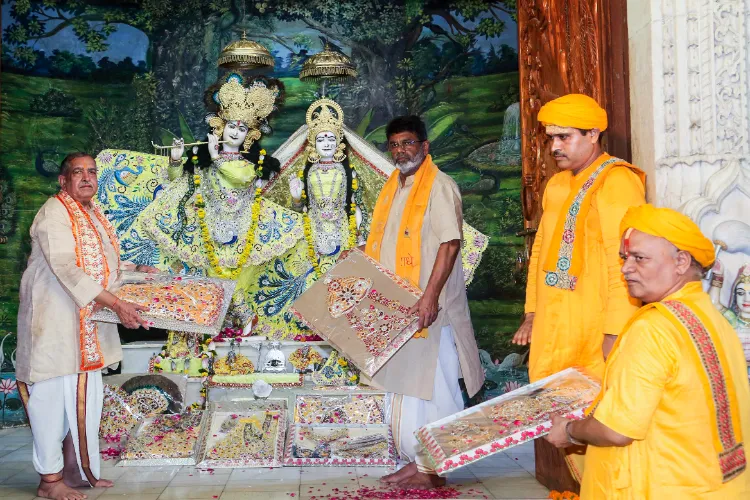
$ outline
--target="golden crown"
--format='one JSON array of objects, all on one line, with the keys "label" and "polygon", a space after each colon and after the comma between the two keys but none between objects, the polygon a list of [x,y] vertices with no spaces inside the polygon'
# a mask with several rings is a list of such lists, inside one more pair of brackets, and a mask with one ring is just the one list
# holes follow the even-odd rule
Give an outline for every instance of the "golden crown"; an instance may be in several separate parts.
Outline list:
[{"label": "golden crown", "polygon": [[739,269],[738,274],[736,281],[737,282],[735,286],[740,283],[750,284],[750,263],[746,263]]},{"label": "golden crown", "polygon": [[218,116],[226,121],[240,121],[252,129],[257,128],[260,122],[273,112],[275,101],[279,94],[278,88],[274,87],[269,88],[261,82],[255,82],[247,88],[243,87],[235,78],[221,86],[218,95],[218,102],[220,109]]},{"label": "golden crown", "polygon": [[316,101],[307,109],[306,122],[309,128],[308,135],[308,144],[314,144],[318,134],[322,132],[332,132],[336,137],[337,144],[341,142],[343,138],[343,134],[344,114],[341,106],[331,99],[325,98]]}]

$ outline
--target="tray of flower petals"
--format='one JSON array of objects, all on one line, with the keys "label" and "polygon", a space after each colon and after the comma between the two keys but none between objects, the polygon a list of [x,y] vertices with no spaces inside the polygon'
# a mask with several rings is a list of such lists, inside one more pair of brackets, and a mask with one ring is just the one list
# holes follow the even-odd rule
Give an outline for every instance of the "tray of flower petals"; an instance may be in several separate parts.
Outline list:
[{"label": "tray of flower petals", "polygon": [[396,453],[390,426],[386,424],[349,425],[312,425],[293,423],[289,429],[283,464],[290,466],[394,466]]},{"label": "tray of flower petals", "polygon": [[287,420],[287,405],[285,399],[269,400],[217,402],[210,403],[208,410],[204,412],[204,418],[201,425],[201,434],[196,454],[199,468],[229,468],[278,467],[282,466],[284,447],[284,438]]},{"label": "tray of flower petals", "polygon": [[552,415],[561,414],[567,418],[578,419],[582,418],[585,410],[593,401],[600,389],[598,381],[578,368],[569,368],[553,375],[420,428],[415,434],[417,438],[425,448],[436,472],[441,475],[473,463],[484,458],[545,435],[550,431]]},{"label": "tray of flower petals", "polygon": [[[153,327],[193,333],[217,335],[221,329],[236,285],[235,281],[197,276],[158,274],[131,272],[122,272],[113,289],[113,293],[121,300],[148,307],[148,311],[140,314]],[[120,323],[117,313],[107,308],[103,308],[92,315],[91,320],[112,323]]]},{"label": "tray of flower petals", "polygon": [[181,414],[162,415],[146,418],[131,435],[117,465],[124,466],[192,465],[196,465],[195,454],[195,449],[199,434],[202,416],[201,411]]}]

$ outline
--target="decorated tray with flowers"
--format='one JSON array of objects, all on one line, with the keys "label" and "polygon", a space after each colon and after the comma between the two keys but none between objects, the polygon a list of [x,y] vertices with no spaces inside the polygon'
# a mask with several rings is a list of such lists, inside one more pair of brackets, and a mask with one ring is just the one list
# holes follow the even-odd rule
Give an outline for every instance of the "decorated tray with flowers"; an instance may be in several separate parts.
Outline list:
[{"label": "decorated tray with flowers", "polygon": [[[122,272],[112,291],[119,299],[148,307],[150,311],[141,313],[142,317],[148,321],[150,326],[185,332],[216,335],[220,331],[236,285],[235,281],[197,276],[189,276],[132,272]],[[116,313],[107,307],[94,313],[92,319],[99,322],[120,323]]]},{"label": "decorated tray with flowers", "polygon": [[385,393],[358,393],[356,394],[327,395],[317,394],[300,394],[296,395],[293,419],[294,423],[307,424],[385,424]]},{"label": "decorated tray with flowers", "polygon": [[349,425],[314,425],[291,423],[288,433],[284,459],[285,466],[394,466],[396,453],[390,426],[386,424]]},{"label": "decorated tray with flowers", "polygon": [[104,448],[105,456],[115,458],[120,454],[121,448],[133,429],[146,418],[162,414],[173,414],[183,412],[187,383],[187,377],[177,375],[147,374],[128,374],[126,375],[113,375],[104,377],[103,404],[99,432],[99,436],[109,445]]},{"label": "decorated tray with flowers", "polygon": [[425,448],[436,472],[441,475],[536,438],[546,435],[551,427],[551,415],[561,414],[574,419],[582,418],[585,410],[599,393],[599,383],[579,368],[569,368],[543,379],[420,428],[415,434],[417,438]]},{"label": "decorated tray with flowers", "polygon": [[190,413],[159,415],[144,419],[131,435],[117,465],[123,466],[191,465],[195,465],[195,449],[200,431],[202,412],[188,412]]},{"label": "decorated tray with flowers", "polygon": [[201,425],[201,433],[197,455],[199,468],[275,467],[282,466],[284,446],[284,437],[287,421],[287,405],[285,399],[273,400],[259,401],[213,402],[205,413]]}]

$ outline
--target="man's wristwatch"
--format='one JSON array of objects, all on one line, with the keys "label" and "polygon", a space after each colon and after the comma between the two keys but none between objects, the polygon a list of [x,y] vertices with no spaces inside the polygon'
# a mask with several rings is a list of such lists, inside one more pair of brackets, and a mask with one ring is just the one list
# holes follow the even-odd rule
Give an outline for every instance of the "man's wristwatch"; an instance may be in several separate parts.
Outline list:
[{"label": "man's wristwatch", "polygon": [[572,425],[574,421],[570,421],[566,423],[565,429],[566,435],[569,442],[570,442],[574,445],[580,446],[586,444],[583,442],[579,441],[572,437],[570,430],[571,423]]}]

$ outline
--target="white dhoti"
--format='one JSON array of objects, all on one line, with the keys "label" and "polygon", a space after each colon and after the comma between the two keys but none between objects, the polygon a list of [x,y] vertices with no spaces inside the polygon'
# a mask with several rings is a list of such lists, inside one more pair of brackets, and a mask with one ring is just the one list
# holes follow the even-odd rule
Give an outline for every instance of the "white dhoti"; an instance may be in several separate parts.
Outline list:
[{"label": "white dhoti", "polygon": [[464,402],[459,384],[460,370],[459,358],[453,337],[453,330],[451,326],[444,326],[441,331],[437,365],[434,380],[433,396],[431,400],[425,400],[410,396],[388,393],[391,425],[397,450],[402,460],[416,461],[419,472],[435,474],[414,434],[418,429],[427,424],[441,419],[464,409]]},{"label": "white dhoti", "polygon": [[55,474],[62,471],[64,464],[62,444],[69,431],[75,448],[81,479],[95,485],[100,473],[99,430],[103,401],[103,384],[101,371],[90,372],[56,377],[29,385],[19,382],[19,390],[27,412],[33,436],[33,466],[39,474]]}]

